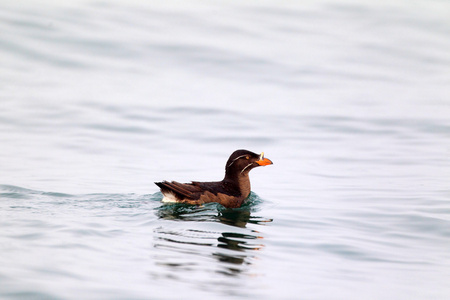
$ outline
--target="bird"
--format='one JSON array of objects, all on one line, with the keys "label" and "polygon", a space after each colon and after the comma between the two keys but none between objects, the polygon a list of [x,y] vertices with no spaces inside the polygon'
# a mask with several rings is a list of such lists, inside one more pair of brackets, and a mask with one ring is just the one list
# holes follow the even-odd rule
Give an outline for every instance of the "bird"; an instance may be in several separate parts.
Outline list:
[{"label": "bird", "polygon": [[227,208],[237,208],[241,206],[251,193],[251,187],[249,177],[249,172],[256,167],[270,165],[274,163],[269,159],[264,157],[264,152],[257,154],[247,150],[241,149],[233,152],[229,158],[225,166],[225,175],[222,181],[208,182],[203,182],[193,181],[190,183],[181,183],[174,181],[170,181],[155,182],[164,196],[161,202],[175,202],[196,205],[200,205],[211,202],[216,202]]}]

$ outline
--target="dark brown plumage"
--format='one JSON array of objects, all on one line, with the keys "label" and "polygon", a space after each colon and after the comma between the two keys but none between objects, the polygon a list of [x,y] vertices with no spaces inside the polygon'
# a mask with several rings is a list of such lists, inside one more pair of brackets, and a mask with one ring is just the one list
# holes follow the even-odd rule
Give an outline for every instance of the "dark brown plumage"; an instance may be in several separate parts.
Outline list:
[{"label": "dark brown plumage", "polygon": [[163,202],[176,202],[199,205],[210,202],[217,202],[228,208],[236,208],[241,206],[244,201],[249,195],[251,190],[250,188],[249,171],[253,168],[272,164],[272,161],[264,157],[263,152],[259,155],[247,150],[235,150],[227,161],[225,169],[225,176],[222,181],[212,182],[198,182],[194,181],[190,183],[181,183],[174,181],[170,182],[166,181],[154,183],[159,186],[164,196]]}]

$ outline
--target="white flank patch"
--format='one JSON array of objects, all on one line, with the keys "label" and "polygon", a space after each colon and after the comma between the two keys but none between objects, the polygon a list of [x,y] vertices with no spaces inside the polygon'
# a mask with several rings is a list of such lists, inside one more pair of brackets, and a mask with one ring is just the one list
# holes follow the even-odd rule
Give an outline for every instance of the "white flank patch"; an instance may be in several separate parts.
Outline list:
[{"label": "white flank patch", "polygon": [[166,193],[168,194],[164,194],[164,196],[162,200],[163,203],[172,203],[177,202],[177,200],[174,194],[172,193]]}]

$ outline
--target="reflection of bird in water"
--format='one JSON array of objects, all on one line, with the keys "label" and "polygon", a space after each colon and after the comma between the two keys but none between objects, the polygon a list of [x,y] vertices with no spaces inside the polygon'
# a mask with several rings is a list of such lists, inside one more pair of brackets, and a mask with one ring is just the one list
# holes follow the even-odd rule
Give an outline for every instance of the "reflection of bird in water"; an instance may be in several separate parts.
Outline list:
[{"label": "reflection of bird in water", "polygon": [[[235,276],[247,270],[256,254],[255,250],[264,248],[263,239],[256,231],[245,228],[248,223],[263,224],[273,220],[251,216],[250,208],[233,209],[213,210],[206,207],[195,207],[177,204],[170,209],[166,206],[162,206],[158,213],[160,218],[173,220],[196,221],[192,223],[184,223],[196,225],[206,222],[218,222],[226,225],[226,231],[221,232],[198,229],[198,226],[189,226],[190,228],[177,229],[160,227],[155,230],[155,238],[154,247],[164,250],[164,255],[160,255],[158,264],[178,271],[187,269],[192,270],[195,266],[207,263],[208,260],[198,259],[199,255],[212,257],[221,263],[216,272],[226,275]],[[233,226],[237,230],[232,230]]]},{"label": "reflection of bird in water", "polygon": [[259,217],[251,216],[251,211],[247,208],[243,209],[228,209],[220,211],[218,217],[220,222],[229,225],[244,228],[246,227],[247,223],[257,224],[261,225],[267,222],[272,222],[272,219],[266,219]]},{"label": "reflection of bird in water", "polygon": [[[243,252],[247,250],[260,250],[265,245],[261,244],[250,244],[247,240],[264,239],[260,236],[230,232],[223,232],[221,237],[218,238],[219,243],[216,247],[238,251]],[[231,255],[226,254],[222,253],[214,253],[213,255],[220,261],[235,264],[243,264],[245,261],[246,255],[235,254]]]}]

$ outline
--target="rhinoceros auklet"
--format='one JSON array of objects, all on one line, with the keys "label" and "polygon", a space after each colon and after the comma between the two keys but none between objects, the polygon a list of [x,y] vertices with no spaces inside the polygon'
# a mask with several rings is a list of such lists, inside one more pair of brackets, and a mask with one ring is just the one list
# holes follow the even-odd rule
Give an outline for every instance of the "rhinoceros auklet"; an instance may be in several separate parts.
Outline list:
[{"label": "rhinoceros auklet", "polygon": [[249,171],[256,167],[273,164],[271,160],[264,158],[264,153],[257,154],[247,150],[237,150],[232,153],[225,166],[225,176],[222,181],[212,182],[200,182],[194,181],[190,183],[181,183],[174,181],[170,182],[166,181],[158,182],[154,183],[160,187],[161,191],[164,195],[163,202],[177,202],[198,205],[210,202],[217,202],[228,208],[236,208],[241,206],[244,201],[249,195],[251,191],[249,176]]}]

